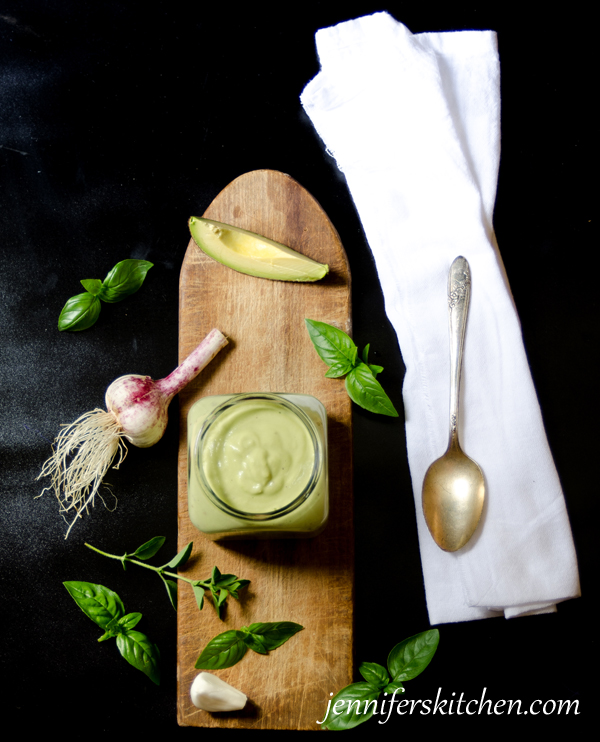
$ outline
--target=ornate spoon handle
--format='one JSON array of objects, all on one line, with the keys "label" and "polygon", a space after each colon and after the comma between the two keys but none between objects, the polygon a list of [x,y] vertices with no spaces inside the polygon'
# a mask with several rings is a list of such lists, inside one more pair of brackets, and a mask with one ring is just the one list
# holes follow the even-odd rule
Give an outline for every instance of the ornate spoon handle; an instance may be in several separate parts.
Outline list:
[{"label": "ornate spoon handle", "polygon": [[450,344],[451,383],[450,390],[450,445],[458,443],[458,426],[460,387],[464,339],[469,305],[471,280],[469,264],[464,257],[460,256],[453,261],[450,269],[448,279],[448,293]]}]

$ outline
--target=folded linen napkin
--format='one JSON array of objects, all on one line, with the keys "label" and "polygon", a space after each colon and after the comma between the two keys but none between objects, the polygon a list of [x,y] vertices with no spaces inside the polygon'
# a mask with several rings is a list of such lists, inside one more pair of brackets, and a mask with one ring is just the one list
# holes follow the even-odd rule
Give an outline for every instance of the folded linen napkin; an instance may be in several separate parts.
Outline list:
[{"label": "folded linen napkin", "polygon": [[[492,223],[499,159],[499,63],[495,33],[488,31],[414,34],[386,13],[378,13],[317,31],[316,41],[322,70],[301,93],[302,105],[345,176],[376,262],[389,318],[397,334],[406,369],[403,391],[408,455],[416,507],[421,556],[430,622],[434,624],[503,615],[508,617],[556,610],[556,603],[580,595],[577,563],[563,495],[549,448],[522,341],[520,325],[495,240]],[[465,341],[461,399],[461,441],[466,452],[480,464],[486,479],[486,502],[480,525],[470,542],[457,553],[442,552],[432,540],[424,520],[421,501],[422,482],[429,464],[445,452],[448,437],[449,377],[447,278],[451,262],[460,254],[467,258],[472,271],[471,301]]]}]

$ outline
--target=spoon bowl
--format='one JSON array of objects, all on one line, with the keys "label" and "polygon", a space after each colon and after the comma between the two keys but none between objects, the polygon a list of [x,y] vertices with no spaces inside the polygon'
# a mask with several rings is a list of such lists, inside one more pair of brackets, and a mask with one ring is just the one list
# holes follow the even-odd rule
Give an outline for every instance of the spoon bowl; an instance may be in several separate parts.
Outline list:
[{"label": "spoon bowl", "polygon": [[423,487],[423,509],[428,528],[439,547],[446,551],[456,551],[461,548],[469,541],[475,530],[481,517],[485,496],[485,487],[483,473],[478,464],[465,454],[457,441],[455,446],[451,444],[445,454],[430,465],[425,477]]},{"label": "spoon bowl", "polygon": [[483,473],[478,464],[465,454],[460,447],[458,432],[460,380],[464,339],[469,302],[471,281],[469,264],[464,257],[457,257],[451,266],[448,283],[448,301],[449,305],[451,377],[450,394],[450,437],[447,450],[444,455],[433,462],[428,469],[423,482],[422,501],[424,516],[432,537],[440,548],[446,551],[456,551],[461,548],[470,540],[480,520],[485,498],[485,485]]}]

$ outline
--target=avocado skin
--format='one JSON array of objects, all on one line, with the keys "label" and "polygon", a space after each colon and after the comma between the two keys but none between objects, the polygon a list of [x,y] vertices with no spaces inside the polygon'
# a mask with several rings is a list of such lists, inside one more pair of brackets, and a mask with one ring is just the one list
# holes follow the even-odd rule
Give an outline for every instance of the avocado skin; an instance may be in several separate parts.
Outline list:
[{"label": "avocado skin", "polygon": [[239,272],[256,277],[274,280],[302,282],[312,282],[322,279],[329,271],[328,265],[319,263],[288,247],[262,236],[249,231],[216,221],[198,217],[190,217],[188,224],[191,235],[198,248],[218,262]]}]

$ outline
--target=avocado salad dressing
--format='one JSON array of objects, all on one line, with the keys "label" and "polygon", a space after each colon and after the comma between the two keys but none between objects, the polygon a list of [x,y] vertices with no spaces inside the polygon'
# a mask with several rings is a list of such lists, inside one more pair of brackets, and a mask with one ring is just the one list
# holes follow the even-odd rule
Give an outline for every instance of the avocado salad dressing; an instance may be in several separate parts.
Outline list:
[{"label": "avocado salad dressing", "polygon": [[248,400],[246,404],[230,407],[214,421],[207,432],[202,452],[202,465],[208,483],[222,500],[234,508],[249,513],[265,513],[275,511],[287,505],[301,494],[309,481],[314,464],[314,451],[308,430],[299,417],[289,409],[271,401],[262,400]]},{"label": "avocado salad dressing", "polygon": [[188,419],[189,451],[188,497],[190,518],[197,528],[214,538],[269,536],[315,536],[325,525],[328,513],[326,430],[326,413],[319,401],[307,395],[256,394],[252,395],[229,395],[203,398],[191,408]]}]

